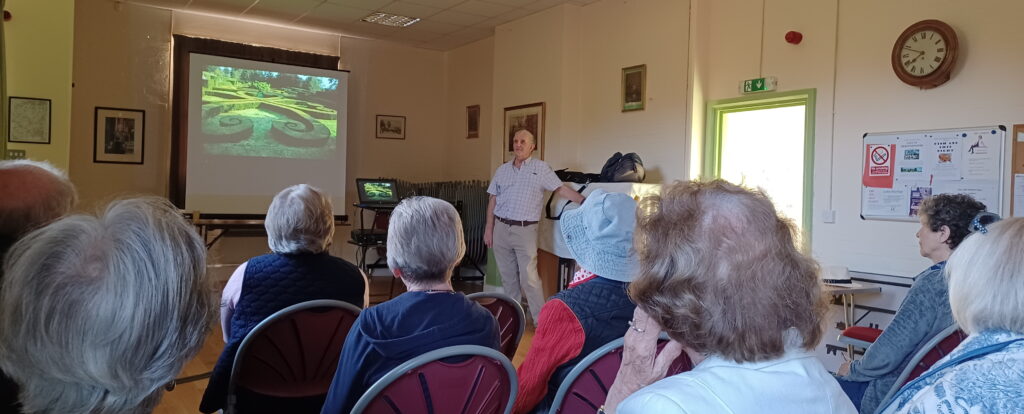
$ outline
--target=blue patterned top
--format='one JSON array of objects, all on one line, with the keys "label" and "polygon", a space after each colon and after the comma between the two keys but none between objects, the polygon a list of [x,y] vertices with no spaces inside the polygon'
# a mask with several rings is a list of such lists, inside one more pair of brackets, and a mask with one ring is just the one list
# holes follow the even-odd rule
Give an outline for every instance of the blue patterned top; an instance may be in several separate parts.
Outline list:
[{"label": "blue patterned top", "polygon": [[[918,380],[911,382],[900,391],[882,414],[911,414],[1024,413],[1024,334],[1001,330],[989,330],[971,335],[949,355],[938,362]],[[943,368],[942,364],[995,344],[1009,344],[1005,348]]]}]

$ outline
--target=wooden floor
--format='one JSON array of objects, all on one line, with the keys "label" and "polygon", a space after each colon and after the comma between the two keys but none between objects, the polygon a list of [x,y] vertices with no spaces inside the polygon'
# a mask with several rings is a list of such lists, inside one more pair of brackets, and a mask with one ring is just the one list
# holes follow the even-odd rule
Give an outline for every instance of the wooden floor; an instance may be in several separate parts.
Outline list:
[{"label": "wooden floor", "polygon": [[[189,383],[177,385],[175,389],[165,393],[161,402],[154,412],[156,414],[192,414],[197,413],[199,404],[208,381],[204,379]],[[218,322],[196,357],[188,363],[179,377],[196,375],[211,371],[224,345],[221,330]],[[522,338],[513,362],[516,367],[520,365],[532,340],[533,328],[527,323],[527,329]],[[371,281],[371,295],[379,294],[386,294],[390,280],[385,277],[374,277]],[[481,290],[481,283],[456,283],[456,289],[468,294]],[[400,294],[403,289],[398,282],[395,289],[395,295]],[[382,300],[381,296],[371,296],[371,302]]]}]

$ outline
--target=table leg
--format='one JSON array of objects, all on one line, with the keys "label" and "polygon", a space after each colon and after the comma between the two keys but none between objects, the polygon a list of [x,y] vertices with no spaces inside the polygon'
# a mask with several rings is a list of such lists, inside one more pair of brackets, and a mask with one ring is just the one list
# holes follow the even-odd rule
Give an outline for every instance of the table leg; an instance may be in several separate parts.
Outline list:
[{"label": "table leg", "polygon": [[[853,326],[853,294],[843,294],[842,297],[845,329]],[[854,350],[854,346],[847,344],[847,355],[850,361],[853,361],[855,357]]]}]

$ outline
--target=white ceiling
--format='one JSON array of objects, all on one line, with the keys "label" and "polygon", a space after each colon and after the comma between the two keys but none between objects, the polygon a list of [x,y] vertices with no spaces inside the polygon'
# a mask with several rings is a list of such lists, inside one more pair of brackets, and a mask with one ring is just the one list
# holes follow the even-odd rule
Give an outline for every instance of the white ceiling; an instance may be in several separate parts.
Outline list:
[{"label": "white ceiling", "polygon": [[[598,0],[124,0],[128,2],[170,9],[217,15],[226,17],[260,21],[360,37],[393,41],[416,47],[438,50],[449,50],[491,36],[496,26],[564,3],[586,5]],[[397,28],[363,22],[359,19],[377,11],[421,18],[419,22],[404,28]]]}]

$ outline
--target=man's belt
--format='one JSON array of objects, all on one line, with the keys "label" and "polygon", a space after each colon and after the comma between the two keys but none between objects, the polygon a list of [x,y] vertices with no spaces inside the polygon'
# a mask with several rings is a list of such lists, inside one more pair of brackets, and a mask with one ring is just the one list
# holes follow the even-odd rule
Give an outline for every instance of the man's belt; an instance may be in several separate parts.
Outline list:
[{"label": "man's belt", "polygon": [[522,221],[506,219],[501,217],[495,216],[496,219],[501,222],[513,226],[519,226],[523,227],[539,223],[536,221]]}]

